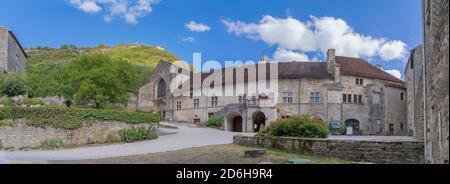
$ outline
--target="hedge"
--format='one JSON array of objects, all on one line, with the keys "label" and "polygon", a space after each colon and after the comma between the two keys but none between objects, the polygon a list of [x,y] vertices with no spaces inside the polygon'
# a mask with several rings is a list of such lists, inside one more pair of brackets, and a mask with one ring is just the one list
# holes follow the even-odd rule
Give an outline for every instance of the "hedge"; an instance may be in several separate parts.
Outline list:
[{"label": "hedge", "polygon": [[161,120],[159,114],[154,114],[138,112],[132,112],[109,110],[85,109],[74,108],[58,107],[47,107],[31,108],[13,107],[13,119],[26,119],[29,125],[37,127],[43,127],[50,126],[54,128],[61,128],[71,130],[80,128],[87,124],[91,124],[97,121],[117,121],[132,124],[148,124],[157,123]]}]

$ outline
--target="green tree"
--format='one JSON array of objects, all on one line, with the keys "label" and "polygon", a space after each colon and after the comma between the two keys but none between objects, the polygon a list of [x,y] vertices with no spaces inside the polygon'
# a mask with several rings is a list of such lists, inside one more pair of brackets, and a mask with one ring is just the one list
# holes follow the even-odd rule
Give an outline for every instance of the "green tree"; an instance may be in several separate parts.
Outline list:
[{"label": "green tree", "polygon": [[135,73],[131,64],[120,61],[112,61],[110,57],[100,54],[93,55],[83,55],[69,63],[65,70],[68,75],[67,81],[73,90],[75,100],[82,101],[93,102],[96,108],[100,108],[106,104],[104,103],[114,103],[127,104],[129,97],[129,93],[133,93],[137,90],[139,83],[139,78]]},{"label": "green tree", "polygon": [[10,74],[1,74],[0,77],[0,94],[6,95],[9,97],[24,95],[27,93],[26,77],[22,74],[14,73]]}]

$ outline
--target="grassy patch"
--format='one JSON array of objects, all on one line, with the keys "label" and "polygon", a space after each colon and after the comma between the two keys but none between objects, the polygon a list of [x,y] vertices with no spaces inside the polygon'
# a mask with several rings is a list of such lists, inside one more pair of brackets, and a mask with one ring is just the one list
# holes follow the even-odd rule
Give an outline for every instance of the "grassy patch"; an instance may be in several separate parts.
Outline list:
[{"label": "grassy patch", "polygon": [[247,150],[253,148],[230,144],[228,145],[219,145],[185,149],[182,150],[159,153],[121,157],[92,160],[72,161],[53,161],[49,163],[64,164],[258,164],[264,162],[268,162],[276,164],[286,164],[289,159],[296,158],[311,160],[313,164],[348,164],[352,162],[336,158],[288,153],[274,150],[269,150],[267,155],[256,158],[248,158],[244,157],[244,152]]},{"label": "grassy patch", "polygon": [[62,148],[63,144],[64,144],[62,139],[48,139],[50,140],[45,140],[41,142],[41,148],[48,149],[58,149]]},{"label": "grassy patch", "polygon": [[13,123],[11,122],[4,121],[0,120],[0,127],[5,126],[13,126]]},{"label": "grassy patch", "polygon": [[132,112],[108,110],[88,109],[69,108],[61,107],[51,107],[29,108],[15,107],[13,110],[14,119],[27,119],[30,126],[41,127],[50,126],[54,128],[61,128],[71,130],[81,128],[83,125],[95,123],[95,121],[117,121],[132,124],[148,124],[157,123],[161,120],[159,114],[155,114],[136,112]]}]

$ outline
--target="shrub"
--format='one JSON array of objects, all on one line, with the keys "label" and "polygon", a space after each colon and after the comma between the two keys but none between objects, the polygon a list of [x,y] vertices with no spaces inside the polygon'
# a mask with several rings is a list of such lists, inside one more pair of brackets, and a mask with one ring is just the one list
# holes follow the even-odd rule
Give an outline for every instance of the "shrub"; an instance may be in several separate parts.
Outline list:
[{"label": "shrub", "polygon": [[13,101],[11,99],[7,99],[0,102],[5,106],[2,108],[0,108],[0,120],[5,119],[12,119],[13,117]]},{"label": "shrub", "polygon": [[149,124],[158,123],[161,117],[157,114],[142,113],[136,112],[118,111],[108,110],[88,109],[84,109],[60,107],[49,107],[29,108],[15,107],[13,110],[13,117],[16,119],[27,119],[29,124],[36,127],[43,127],[50,126],[54,128],[61,128],[69,130],[77,129],[83,127],[83,125],[88,124],[94,123],[96,121],[116,121],[123,122],[129,124]]},{"label": "shrub", "polygon": [[315,138],[325,138],[329,135],[329,130],[323,125],[318,121],[308,116],[295,116],[288,119],[281,119],[271,123],[269,126],[263,129],[257,134],[259,138],[274,136],[276,137],[283,136],[292,137]]},{"label": "shrub", "polygon": [[41,144],[41,148],[48,149],[58,149],[62,148],[63,144],[63,140],[58,138],[54,138],[56,139],[51,139],[42,141]]},{"label": "shrub", "polygon": [[129,128],[121,130],[120,135],[121,133],[121,139],[127,143],[139,141],[150,139],[154,139],[155,137],[154,133],[152,132],[152,128]]},{"label": "shrub", "polygon": [[212,128],[217,128],[222,126],[224,121],[223,118],[221,118],[217,116],[212,116],[214,117],[209,118],[207,122],[207,125],[205,126]]},{"label": "shrub", "polygon": [[349,128],[345,125],[341,125],[339,129],[339,134],[342,135],[346,135],[347,133],[347,128]]},{"label": "shrub", "polygon": [[43,100],[37,99],[27,99],[29,98],[25,99],[21,102],[24,104],[28,106],[35,105],[45,105],[45,102]]},{"label": "shrub", "polygon": [[106,138],[105,143],[112,143],[121,142],[122,140],[121,136],[116,136],[112,134],[108,134]]},{"label": "shrub", "polygon": [[7,97],[11,97],[23,95],[27,93],[27,88],[25,76],[22,74],[17,74],[13,73],[15,74],[4,74],[0,75],[0,94],[3,94],[9,96]]}]

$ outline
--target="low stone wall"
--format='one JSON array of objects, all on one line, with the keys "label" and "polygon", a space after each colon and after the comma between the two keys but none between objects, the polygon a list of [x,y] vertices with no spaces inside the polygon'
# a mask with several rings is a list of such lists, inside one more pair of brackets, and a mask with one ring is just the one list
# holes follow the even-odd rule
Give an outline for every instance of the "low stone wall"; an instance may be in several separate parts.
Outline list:
[{"label": "low stone wall", "polygon": [[61,139],[65,146],[74,146],[99,143],[106,143],[112,138],[115,140],[120,139],[120,131],[126,128],[135,128],[142,127],[147,128],[152,125],[145,124],[137,125],[132,125],[121,122],[96,122],[91,125],[80,128],[76,130],[72,130],[58,129],[50,127],[43,128],[35,127],[27,125],[26,120],[17,120],[13,122],[13,126],[0,126],[0,147],[7,149],[39,148],[44,140]]},{"label": "low stone wall", "polygon": [[286,137],[282,137],[274,139],[270,139],[260,140],[253,136],[248,136],[238,135],[234,137],[233,143],[238,145],[249,146],[255,146],[278,149],[289,152],[307,154],[335,157],[353,161],[377,163],[382,164],[419,164],[424,163],[424,146],[423,142],[405,141],[384,142],[380,141],[373,141],[357,140],[353,141],[347,140],[319,139],[292,138]]}]

